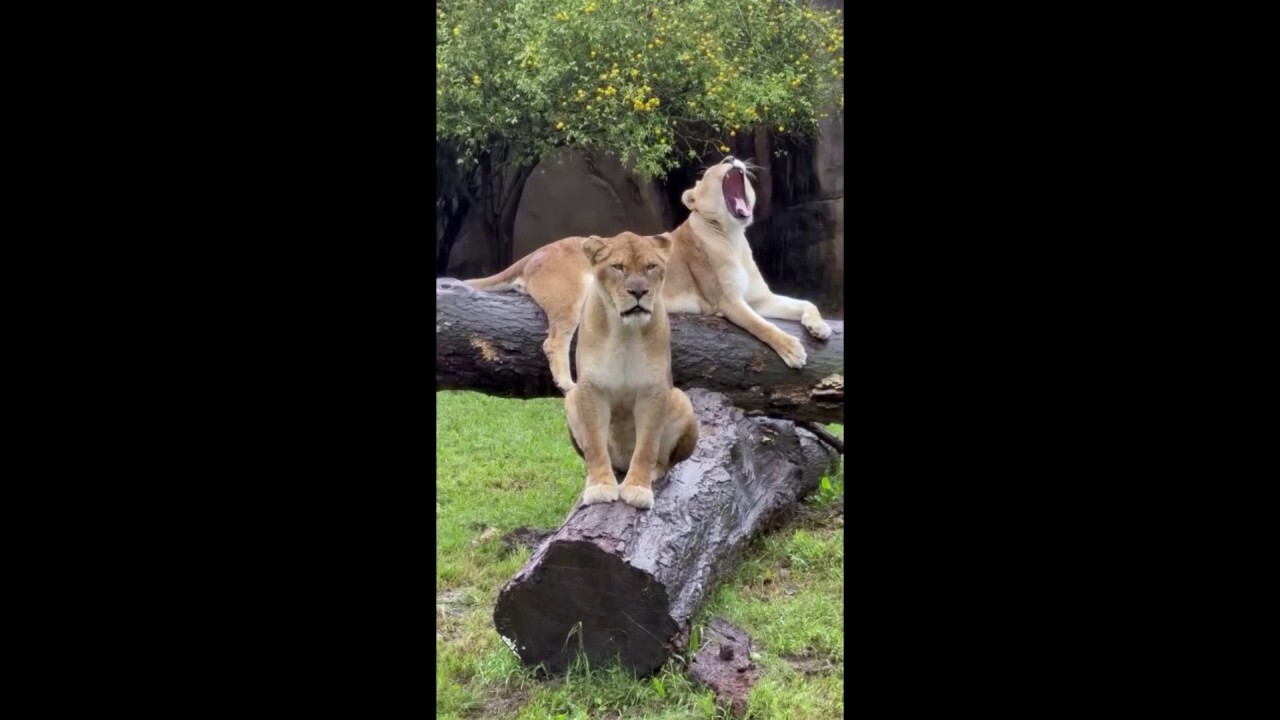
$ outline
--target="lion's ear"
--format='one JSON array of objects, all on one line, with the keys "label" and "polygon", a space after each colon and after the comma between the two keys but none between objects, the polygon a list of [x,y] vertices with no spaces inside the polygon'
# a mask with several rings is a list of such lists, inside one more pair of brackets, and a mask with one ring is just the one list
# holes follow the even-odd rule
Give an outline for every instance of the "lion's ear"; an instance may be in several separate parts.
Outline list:
[{"label": "lion's ear", "polygon": [[665,233],[652,236],[648,238],[655,248],[660,257],[664,263],[667,261],[672,247],[672,241],[669,234]]},{"label": "lion's ear", "polygon": [[584,253],[590,261],[594,264],[596,255],[604,249],[605,241],[598,236],[593,235],[587,238],[582,245]]},{"label": "lion's ear", "polygon": [[693,189],[688,189],[682,195],[682,202],[688,210],[693,210],[695,206],[695,198]]}]

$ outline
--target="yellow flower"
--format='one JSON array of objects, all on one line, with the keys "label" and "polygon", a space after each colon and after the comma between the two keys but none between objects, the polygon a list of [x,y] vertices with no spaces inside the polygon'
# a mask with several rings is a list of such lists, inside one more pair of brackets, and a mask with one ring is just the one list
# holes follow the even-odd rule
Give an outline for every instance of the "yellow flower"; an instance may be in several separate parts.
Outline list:
[{"label": "yellow flower", "polygon": [[556,128],[557,130],[561,130],[565,127],[563,121],[561,121],[557,123]]},{"label": "yellow flower", "polygon": [[721,145],[719,149],[723,152],[729,152],[730,148],[726,145]]},{"label": "yellow flower", "polygon": [[592,105],[588,104],[587,106],[586,104],[586,110],[590,110],[592,109]]},{"label": "yellow flower", "polygon": [[472,81],[474,85],[479,85],[481,84],[481,80],[479,76],[477,75],[473,75]]},{"label": "yellow flower", "polygon": [[596,58],[597,53],[595,52],[597,51],[592,50],[590,54],[590,56],[592,59]]},{"label": "yellow flower", "polygon": [[731,130],[729,133],[729,134],[731,137],[736,136],[736,132]]},{"label": "yellow flower", "polygon": [[780,125],[776,128],[779,132],[783,132],[785,130],[784,126]]},{"label": "yellow flower", "polygon": [[452,33],[455,37],[456,36],[460,35],[461,29],[460,31],[460,26],[456,26],[452,29]]}]

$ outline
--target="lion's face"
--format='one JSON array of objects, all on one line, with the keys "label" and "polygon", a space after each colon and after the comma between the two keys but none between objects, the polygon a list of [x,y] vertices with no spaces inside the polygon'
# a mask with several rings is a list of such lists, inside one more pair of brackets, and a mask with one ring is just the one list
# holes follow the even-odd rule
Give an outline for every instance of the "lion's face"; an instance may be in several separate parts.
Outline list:
[{"label": "lion's face", "polygon": [[731,156],[725,158],[721,163],[707,170],[696,186],[683,194],[682,200],[687,208],[726,228],[736,227],[744,229],[751,224],[755,200],[754,190],[746,174],[747,165]]},{"label": "lion's face", "polygon": [[655,299],[661,296],[667,259],[670,248],[670,237],[663,235],[647,238],[627,231],[612,238],[589,237],[583,244],[583,250],[592,263],[596,289],[605,300],[607,306],[617,311],[625,325],[645,325],[651,320]]}]

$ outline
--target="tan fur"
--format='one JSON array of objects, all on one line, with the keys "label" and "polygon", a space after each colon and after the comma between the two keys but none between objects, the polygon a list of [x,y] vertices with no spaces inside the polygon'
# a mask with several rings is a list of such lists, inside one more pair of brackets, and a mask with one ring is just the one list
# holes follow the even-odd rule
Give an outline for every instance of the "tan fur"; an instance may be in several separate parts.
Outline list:
[{"label": "tan fur", "polygon": [[[687,221],[673,231],[655,237],[671,241],[663,298],[668,312],[714,314],[727,318],[773,348],[790,367],[803,368],[807,356],[800,342],[764,318],[799,320],[813,337],[825,340],[832,330],[812,303],[773,294],[759,272],[744,233],[752,218],[737,218],[730,213],[723,192],[724,178],[733,167],[745,171],[745,164],[731,158],[707,171],[695,187],[684,192],[682,201],[692,211]],[[544,346],[556,384],[566,393],[575,385],[569,371],[569,347],[592,282],[591,265],[581,249],[586,239],[572,236],[543,247],[493,277],[466,281],[479,290],[515,289],[530,295],[547,314],[549,330]],[[745,195],[753,208],[756,195],[748,179],[744,178]]]},{"label": "tan fur", "polygon": [[[653,507],[652,485],[672,466],[690,456],[699,432],[689,398],[672,384],[670,365],[670,330],[662,293],[670,242],[662,238],[645,238],[629,232],[613,238],[588,237],[579,251],[589,263],[594,280],[583,309],[576,356],[578,381],[565,397],[566,416],[573,445],[586,462],[587,475],[582,504],[621,500],[639,508]],[[622,314],[638,306],[651,312],[628,316]],[[626,473],[621,486],[617,485],[614,470]]]}]

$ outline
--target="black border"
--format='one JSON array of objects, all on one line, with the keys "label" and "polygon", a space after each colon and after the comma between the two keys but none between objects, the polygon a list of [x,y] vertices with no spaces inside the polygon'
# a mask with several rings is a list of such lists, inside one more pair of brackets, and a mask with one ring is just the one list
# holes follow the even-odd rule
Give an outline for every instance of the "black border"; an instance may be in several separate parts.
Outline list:
[{"label": "black border", "polygon": [[[430,186],[431,94],[421,75],[430,8],[410,18],[364,15],[189,18],[187,34],[157,45],[142,81],[106,93],[119,113],[100,120],[119,163],[90,192],[97,207],[111,207],[113,260],[91,273],[119,321],[108,328],[111,405],[120,413],[95,442],[117,449],[110,467],[146,487],[117,502],[103,532],[119,560],[85,569],[112,589],[85,631],[129,658],[114,669],[201,708],[273,707],[366,712],[384,707],[429,713],[430,673],[432,451]],[[970,16],[890,19],[851,8],[846,223],[846,327],[851,337],[848,437],[848,708],[870,709],[898,697],[955,708],[1011,686],[1085,695],[1068,669],[1089,642],[1116,644],[1108,613],[1085,596],[1130,591],[1107,552],[1127,539],[1097,506],[1130,507],[1135,493],[1104,481],[1135,398],[1110,359],[1125,365],[1134,348],[1117,313],[1132,302],[1150,195],[1159,192],[1134,134],[1160,131],[1126,96],[1117,67],[1134,60],[1112,45],[1103,57],[1082,58],[1070,40],[1083,28],[1058,16],[1019,32]],[[1096,667],[1115,667],[1116,657],[1095,657]]]}]

